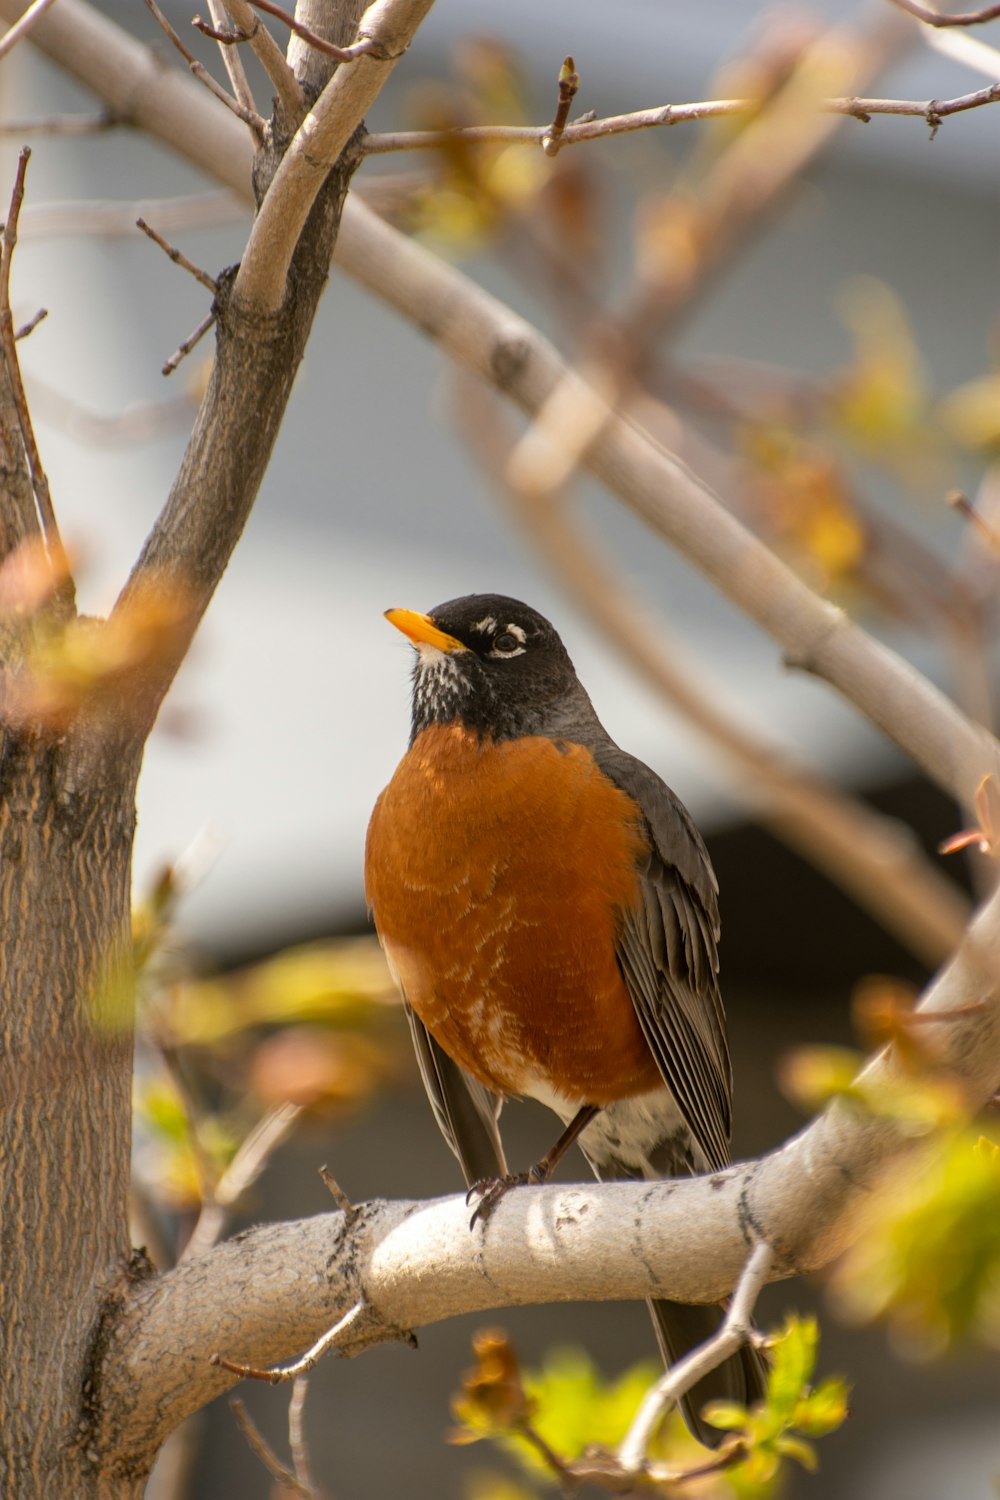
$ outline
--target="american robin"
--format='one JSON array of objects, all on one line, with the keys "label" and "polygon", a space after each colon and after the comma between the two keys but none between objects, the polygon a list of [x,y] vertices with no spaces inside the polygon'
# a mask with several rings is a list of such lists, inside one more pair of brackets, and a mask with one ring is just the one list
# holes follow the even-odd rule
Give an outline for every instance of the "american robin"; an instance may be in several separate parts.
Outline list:
[{"label": "american robin", "polygon": [[[385,615],[416,647],[410,746],[374,807],[366,844],[365,884],[378,935],[403,995],[423,1080],[440,1129],[479,1201],[474,1218],[487,1218],[501,1195],[517,1182],[542,1182],[575,1139],[599,1179],[651,1179],[722,1170],[729,1161],[732,1077],[718,978],[717,882],[701,837],[683,804],[652,770],[618,747],[602,726],[554,627],[535,610],[506,596],[472,595],[441,604],[426,615],[396,608]],[[528,1173],[509,1175],[497,1125],[507,1096],[529,1096],[549,1106],[567,1126],[551,1150]],[[722,1435],[698,1415],[708,1399],[752,1402],[762,1394],[766,1365],[749,1345],[698,1383],[685,1406],[686,1421],[700,1441],[716,1446]],[[720,1308],[649,1302],[664,1358],[675,1361],[719,1327]]]}]

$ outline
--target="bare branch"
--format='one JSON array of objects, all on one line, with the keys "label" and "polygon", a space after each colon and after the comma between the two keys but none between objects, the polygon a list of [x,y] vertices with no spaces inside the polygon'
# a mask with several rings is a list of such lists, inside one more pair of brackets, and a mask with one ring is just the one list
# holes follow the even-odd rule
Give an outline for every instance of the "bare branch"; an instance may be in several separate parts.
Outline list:
[{"label": "bare branch", "polygon": [[305,1433],[304,1419],[305,1407],[309,1386],[308,1377],[301,1377],[293,1383],[289,1404],[288,1424],[289,1434],[289,1446],[292,1457],[295,1477],[311,1494],[316,1488],[312,1473]]},{"label": "bare branch", "polygon": [[182,1260],[202,1255],[218,1241],[230,1213],[240,1198],[257,1179],[273,1153],[290,1132],[301,1113],[300,1106],[285,1103],[269,1111],[254,1127],[242,1142],[222,1176],[207,1195],[194,1230],[182,1254]]},{"label": "bare branch", "polygon": [[0,39],[0,59],[7,55],[30,31],[53,2],[53,0],[33,0],[28,8]]},{"label": "bare branch", "polygon": [[678,644],[668,639],[665,626],[636,597],[634,587],[613,567],[606,548],[588,535],[583,518],[561,497],[539,503],[503,484],[511,444],[504,441],[497,411],[478,411],[477,389],[465,381],[461,386],[459,414],[467,437],[517,523],[592,624],[618,648],[654,690],[700,732],[733,773],[726,784],[768,829],[827,875],[926,963],[935,967],[955,950],[967,924],[971,908],[957,886],[929,859],[895,819],[886,818],[779,750],[726,707],[725,693],[705,680],[704,669],[687,669]]},{"label": "bare branch", "polygon": [[[559,137],[559,148],[604,139],[623,134],[715,118],[748,117],[760,112],[759,100],[735,99],[662,106],[610,117],[591,119],[567,125]],[[445,149],[459,141],[470,145],[531,144],[544,148],[553,126],[471,126],[439,131],[373,133],[367,137],[364,146],[366,156],[393,152]],[[879,115],[940,119],[1000,101],[1000,85],[993,85],[952,98],[916,100],[869,97],[841,97],[817,101],[816,112],[854,118],[865,123]]]},{"label": "bare branch", "polygon": [[[225,45],[220,45],[220,51],[235,98],[249,117],[260,117],[246,74],[241,57],[235,48]],[[222,28],[227,17],[221,0],[208,0],[210,12],[215,28]],[[263,140],[263,120],[261,126],[255,132],[258,140]]]},{"label": "bare branch", "polygon": [[12,136],[20,139],[27,135],[77,136],[101,133],[120,126],[123,122],[109,111],[103,111],[96,115],[55,115],[35,120],[17,120],[0,122],[0,137]]},{"label": "bare branch", "polygon": [[[970,807],[982,776],[999,768],[995,740],[965,718],[919,674],[823,600],[742,526],[692,473],[626,417],[615,417],[585,457],[585,465],[642,516],[804,666],[825,677],[935,779]],[[353,194],[347,207],[334,258],[343,269],[427,333],[462,365],[480,373],[526,411],[533,412],[568,372],[549,343],[533,327],[462,274],[385,224]],[[125,108],[125,97],[109,85],[108,68],[93,66],[93,47],[80,48],[79,35],[100,36],[101,58],[114,58],[113,81],[124,69],[149,78],[149,90],[129,91],[130,117],[204,168],[249,196],[248,154],[243,134],[201,103],[200,92],[175,74],[169,93],[157,88],[163,72],[148,74],[148,52],[94,13],[85,0],[63,0],[38,26],[34,39],[71,72],[102,93],[112,108]],[[17,0],[0,0],[0,15],[6,15]]]},{"label": "bare branch", "polygon": [[136,226],[160,247],[171,261],[187,271],[214,295],[219,290],[216,281],[193,263],[177,249],[173,246],[156,230],[149,225],[141,215],[136,220]]},{"label": "bare branch", "polygon": [[315,49],[340,62],[351,62],[361,56],[375,54],[379,49],[379,44],[373,37],[364,37],[347,48],[340,47],[324,38],[297,19],[295,15],[270,0],[249,0],[250,5],[279,20],[295,34]]},{"label": "bare branch", "polygon": [[[696,476],[626,415],[612,417],[584,456],[584,465],[694,564],[729,598],[783,646],[795,664],[827,679],[945,788],[970,805],[983,774],[998,771],[999,754],[994,738],[968,720],[918,672],[851,622],[844,612],[818,596],[738,520]],[[362,203],[352,199],[335,258],[357,280],[405,314],[461,364],[483,375],[521,408],[534,414],[569,372],[551,346],[533,326],[458,271],[380,221]]]},{"label": "bare branch", "polygon": [[325,1331],[305,1353],[291,1364],[273,1369],[266,1369],[253,1365],[234,1362],[213,1353],[209,1362],[243,1379],[251,1379],[270,1384],[289,1383],[297,1380],[312,1370],[325,1355],[345,1342],[357,1324],[369,1312],[363,1300],[359,1301],[330,1328]]},{"label": "bare branch", "polygon": [[276,313],[283,303],[291,256],[319,189],[391,73],[434,0],[375,0],[363,16],[355,46],[371,43],[371,48],[349,65],[340,65],[283,157],[253,225],[235,283],[236,301],[254,308],[257,313]]},{"label": "bare branch", "polygon": [[891,0],[895,5],[929,26],[936,27],[962,27],[983,24],[1000,16],[1000,4],[993,4],[970,12],[943,13],[922,4],[917,0]]},{"label": "bare branch", "polygon": [[169,377],[215,323],[216,317],[214,310],[207,314],[188,337],[180,344],[178,348],[164,363],[161,369],[162,375]]},{"label": "bare branch", "polygon": [[186,61],[192,74],[239,119],[249,126],[255,137],[259,139],[263,134],[264,120],[255,112],[249,111],[222,88],[208,71],[187,49],[179,36],[154,0],[144,0],[147,6],[162,29]]},{"label": "bare branch", "polygon": [[235,1397],[230,1404],[235,1418],[249,1445],[272,1477],[285,1489],[304,1500],[314,1500],[315,1491],[301,1480],[280,1461],[253,1421],[242,1401]]},{"label": "bare branch", "polygon": [[24,180],[31,149],[23,147],[20,152],[7,220],[3,228],[3,242],[0,254],[0,343],[9,381],[47,553],[54,573],[60,580],[56,594],[61,609],[69,614],[75,612],[75,591],[52,503],[47,479],[36,440],[22,380],[10,302],[10,279],[12,259],[17,240],[17,230],[24,189]]},{"label": "bare branch", "polygon": [[306,112],[305,98],[292,70],[274,39],[246,0],[226,0],[226,7],[241,35],[245,36],[260,63],[275,89],[279,108],[284,114],[287,127],[294,130]]},{"label": "bare branch", "polygon": [[68,235],[76,237],[83,235],[132,236],[138,217],[159,223],[161,233],[196,230],[228,224],[248,218],[248,205],[226,189],[167,198],[144,200],[56,200],[38,205],[26,205],[22,213],[20,235],[21,239]]},{"label": "bare branch", "polygon": [[776,1258],[774,1250],[766,1242],[758,1242],[752,1251],[737,1284],[723,1322],[712,1338],[693,1350],[669,1369],[645,1396],[635,1417],[618,1450],[618,1457],[625,1471],[639,1473],[644,1466],[650,1443],[663,1414],[675,1405],[706,1374],[717,1367],[753,1337],[752,1314],[760,1293],[769,1280]]}]

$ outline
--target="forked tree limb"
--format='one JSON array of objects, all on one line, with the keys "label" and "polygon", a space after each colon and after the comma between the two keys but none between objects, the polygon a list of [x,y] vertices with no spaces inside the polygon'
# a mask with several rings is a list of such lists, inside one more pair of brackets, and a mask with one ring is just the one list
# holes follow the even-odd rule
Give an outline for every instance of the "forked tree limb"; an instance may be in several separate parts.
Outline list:
[{"label": "forked tree limb", "polygon": [[[365,1310],[345,1323],[350,1335],[339,1351],[348,1354],[454,1315],[525,1304],[667,1296],[694,1302],[717,1301],[736,1284],[752,1247],[765,1241],[775,1253],[772,1281],[824,1265],[855,1237],[881,1175],[914,1148],[913,1133],[900,1122],[836,1102],[797,1136],[769,1155],[713,1177],[672,1182],[530,1187],[508,1193],[485,1229],[470,1233],[463,1195],[426,1202],[374,1202],[296,1222],[261,1226],[132,1289],[109,1342],[104,1369],[105,1387],[115,1393],[115,1423],[95,1436],[101,1452],[124,1464],[140,1464],[179,1420],[230,1385],[234,1377],[210,1362],[213,1354],[255,1365],[274,1363],[302,1350],[357,1306]],[[1000,1069],[1000,899],[997,892],[975,918],[958,952],[925,993],[919,1011],[942,1018],[932,1028],[942,1061],[962,1084],[970,1110],[991,1098]],[[893,1055],[882,1053],[865,1072],[872,1086],[898,1076]]]}]

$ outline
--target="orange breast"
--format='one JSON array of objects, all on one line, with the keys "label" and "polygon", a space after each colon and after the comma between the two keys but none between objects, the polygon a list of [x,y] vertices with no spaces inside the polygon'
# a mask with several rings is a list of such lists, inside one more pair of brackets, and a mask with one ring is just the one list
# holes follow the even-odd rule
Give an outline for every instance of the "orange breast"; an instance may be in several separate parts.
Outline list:
[{"label": "orange breast", "polygon": [[619,913],[636,895],[635,861],[645,848],[634,802],[601,773],[584,748],[539,737],[491,744],[457,726],[435,726],[421,733],[378,801],[370,823],[366,852],[366,886],[381,941],[410,1003],[436,1040],[459,1064],[489,1087],[501,1093],[557,1093],[570,1104],[603,1104],[653,1088],[661,1081],[614,959]]}]

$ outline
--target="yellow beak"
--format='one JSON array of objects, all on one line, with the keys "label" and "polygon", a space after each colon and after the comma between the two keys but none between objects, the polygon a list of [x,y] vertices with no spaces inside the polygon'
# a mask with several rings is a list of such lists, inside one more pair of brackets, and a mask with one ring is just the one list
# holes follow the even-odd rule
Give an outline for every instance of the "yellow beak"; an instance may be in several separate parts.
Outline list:
[{"label": "yellow beak", "polygon": [[415,645],[427,644],[445,652],[451,652],[468,649],[462,642],[440,630],[428,615],[404,609],[390,609],[385,612],[385,618],[405,635]]}]

